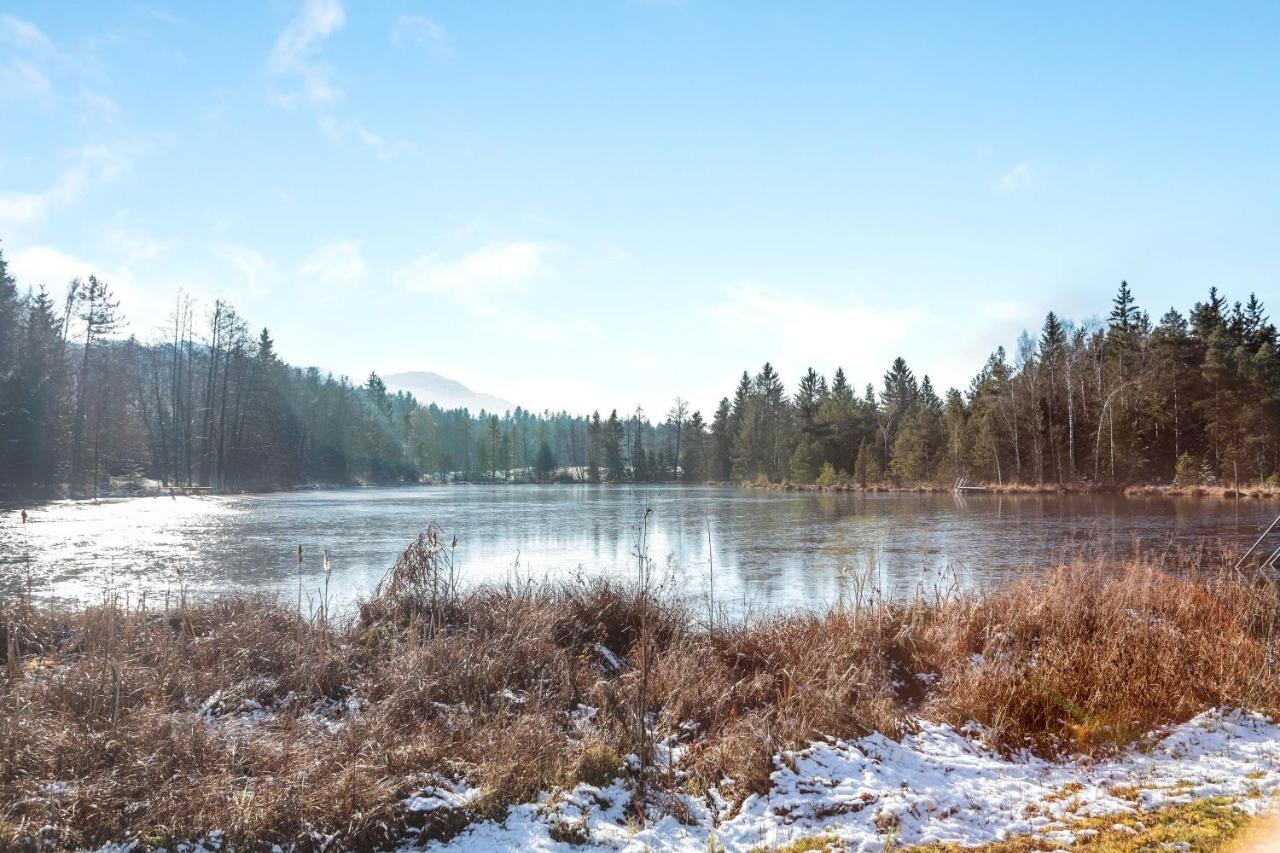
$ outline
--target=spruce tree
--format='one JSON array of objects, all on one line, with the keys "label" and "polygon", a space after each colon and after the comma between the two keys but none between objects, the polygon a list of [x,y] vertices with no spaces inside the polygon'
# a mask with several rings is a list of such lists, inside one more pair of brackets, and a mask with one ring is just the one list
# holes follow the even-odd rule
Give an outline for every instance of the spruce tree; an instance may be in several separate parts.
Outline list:
[{"label": "spruce tree", "polygon": [[1113,305],[1109,318],[1110,327],[1126,332],[1131,331],[1135,318],[1134,298],[1126,281],[1121,281],[1116,297],[1113,300]]},{"label": "spruce tree", "polygon": [[729,481],[732,477],[732,449],[731,404],[727,397],[722,399],[713,418],[711,429],[711,452],[707,461],[706,478],[715,481]]}]

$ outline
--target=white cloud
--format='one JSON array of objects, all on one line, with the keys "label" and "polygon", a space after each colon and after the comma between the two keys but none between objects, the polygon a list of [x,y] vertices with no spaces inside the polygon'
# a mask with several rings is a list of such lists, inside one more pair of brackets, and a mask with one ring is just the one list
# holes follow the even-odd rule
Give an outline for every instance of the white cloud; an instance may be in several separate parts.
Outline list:
[{"label": "white cloud", "polygon": [[299,276],[329,284],[351,284],[364,280],[368,270],[359,241],[340,241],[323,246],[304,259],[298,269]]},{"label": "white cloud", "polygon": [[33,23],[9,14],[0,14],[0,45],[9,48],[0,69],[0,100],[34,100],[49,104],[56,100],[56,92],[50,69],[55,66],[75,67],[75,63],[61,53],[50,39]]},{"label": "white cloud", "polygon": [[174,243],[155,238],[130,223],[127,211],[122,210],[102,230],[98,241],[102,251],[123,257],[130,264],[154,260],[173,249]]},{"label": "white cloud", "polygon": [[395,272],[394,279],[404,289],[414,292],[444,295],[460,300],[468,300],[479,292],[488,295],[494,291],[523,286],[530,282],[552,277],[555,271],[547,258],[555,251],[552,244],[535,241],[513,241],[502,243],[493,243],[469,253],[446,259],[434,253],[421,256]]},{"label": "white cloud", "polygon": [[1029,163],[1022,161],[1016,164],[1007,172],[999,177],[994,184],[994,189],[998,192],[1008,193],[1013,192],[1026,186],[1033,176],[1033,171]]},{"label": "white cloud", "polygon": [[[0,70],[0,100],[32,99],[50,106],[59,102],[58,78],[84,79],[88,76],[100,81],[105,75],[93,51],[102,40],[91,40],[74,50],[63,50],[33,23],[9,14],[0,14],[0,48],[7,48]],[[84,117],[91,118],[100,112],[101,103],[89,103],[81,94],[80,105],[90,107]]]},{"label": "white cloud", "polygon": [[54,209],[74,204],[88,191],[96,186],[116,181],[126,172],[144,147],[132,141],[112,144],[95,144],[82,147],[74,151],[70,161],[51,186],[42,190],[32,191],[15,191],[0,193],[0,224],[12,225],[35,222],[43,219]]},{"label": "white cloud", "polygon": [[915,309],[882,309],[855,302],[822,301],[747,282],[731,289],[728,298],[710,309],[710,319],[727,339],[752,342],[752,352],[762,351],[755,342],[768,341],[775,365],[792,376],[810,365],[825,372],[841,366],[851,378],[878,375],[912,336],[925,333],[930,319]]},{"label": "white cloud", "polygon": [[54,47],[50,39],[35,24],[10,14],[0,14],[0,42],[28,51],[52,52]]},{"label": "white cloud", "polygon": [[261,297],[270,292],[270,288],[282,278],[281,270],[276,263],[254,249],[234,243],[222,243],[212,248],[214,256],[228,266],[238,277],[238,282],[250,297]]},{"label": "white cloud", "polygon": [[316,56],[325,40],[345,24],[345,12],[339,0],[305,0],[302,8],[281,33],[268,59],[268,69],[276,77],[286,79],[292,78],[301,87],[291,92],[281,93],[278,97],[283,106],[291,106],[302,100],[314,105],[323,105],[339,100],[344,93],[333,80],[332,69]]},{"label": "white cloud", "polygon": [[341,145],[350,139],[354,139],[372,150],[383,160],[393,159],[411,148],[411,144],[402,140],[389,139],[356,122],[343,121],[328,113],[321,113],[317,118],[318,125],[327,137]]},{"label": "white cloud", "polygon": [[409,149],[410,145],[404,141],[388,138],[358,122],[339,118],[331,108],[344,97],[344,92],[335,80],[332,67],[320,58],[320,52],[326,40],[345,25],[346,15],[340,0],[306,0],[297,15],[289,22],[277,40],[268,58],[267,69],[278,85],[274,98],[281,106],[291,109],[300,104],[307,104],[315,110],[318,126],[327,137],[338,143],[353,139],[376,153],[381,159],[389,160]]},{"label": "white cloud", "polygon": [[388,160],[398,156],[411,147],[406,141],[389,139],[380,134],[374,132],[359,124],[354,124],[353,128],[357,139],[363,144],[375,152],[381,159]]},{"label": "white cloud", "polygon": [[0,98],[8,100],[30,99],[48,101],[53,95],[53,86],[48,76],[33,64],[20,58],[13,58],[5,65],[0,67]]},{"label": "white cloud", "polygon": [[106,266],[91,262],[48,245],[35,245],[20,249],[8,259],[10,270],[21,286],[36,288],[44,284],[57,301],[65,292],[66,285],[77,277],[83,279],[93,275],[108,283],[127,321],[130,306],[138,306],[146,303],[129,269]]},{"label": "white cloud", "polygon": [[398,18],[391,31],[391,42],[398,47],[427,47],[437,54],[446,55],[453,53],[448,35],[442,26],[434,20],[419,15],[405,14]]},{"label": "white cloud", "polygon": [[1006,300],[990,300],[983,305],[982,313],[988,318],[1003,322],[1023,322],[1033,315],[1025,304]]},{"label": "white cloud", "polygon": [[113,99],[87,89],[82,89],[79,95],[79,100],[90,112],[107,117],[114,117],[119,115],[121,111],[120,107]]},{"label": "white cloud", "polygon": [[50,246],[32,246],[19,251],[9,258],[9,267],[16,280],[24,286],[32,286],[47,285],[51,291],[55,291],[75,278],[98,273],[93,265],[81,258],[60,251]]},{"label": "white cloud", "polygon": [[559,249],[554,243],[536,241],[510,241],[491,243],[473,251],[446,258],[437,253],[423,255],[403,266],[393,274],[393,281],[406,291],[440,297],[487,329],[496,329],[532,342],[549,343],[569,341],[583,336],[600,337],[601,328],[588,318],[555,311],[552,316],[543,315],[541,307],[528,309],[512,303],[531,283],[554,280],[558,272],[551,259]]}]

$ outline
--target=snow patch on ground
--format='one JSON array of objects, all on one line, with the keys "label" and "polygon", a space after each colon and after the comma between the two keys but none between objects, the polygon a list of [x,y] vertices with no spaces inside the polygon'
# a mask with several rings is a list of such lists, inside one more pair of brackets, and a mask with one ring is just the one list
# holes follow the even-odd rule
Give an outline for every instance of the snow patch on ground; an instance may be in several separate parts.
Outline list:
[{"label": "snow patch on ground", "polygon": [[[706,800],[681,795],[642,823],[634,820],[630,783],[619,780],[602,789],[587,785],[544,795],[539,802],[513,807],[504,821],[478,823],[439,848],[466,850],[708,850],[711,843],[732,851],[777,846],[816,835],[832,836],[858,851],[882,851],[886,846],[944,842],[974,845],[1020,834],[1037,834],[1065,846],[1078,839],[1062,826],[1074,818],[1115,814],[1119,823],[1137,812],[1214,796],[1233,797],[1244,811],[1258,812],[1280,795],[1280,727],[1257,715],[1236,711],[1211,711],[1153,737],[1150,745],[1108,760],[1045,761],[1026,754],[1007,758],[948,726],[920,722],[917,732],[897,742],[878,734],[850,741],[830,741],[778,757],[770,793],[750,797],[733,815],[717,820],[725,806],[714,791]],[[663,757],[678,764],[679,750],[672,745]],[[470,789],[452,788],[455,797]]]}]

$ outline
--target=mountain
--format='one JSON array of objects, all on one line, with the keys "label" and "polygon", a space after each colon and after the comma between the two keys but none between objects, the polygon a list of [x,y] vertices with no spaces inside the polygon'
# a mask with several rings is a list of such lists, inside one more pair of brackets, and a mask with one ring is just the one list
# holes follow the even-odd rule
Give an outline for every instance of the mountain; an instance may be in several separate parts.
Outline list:
[{"label": "mountain", "polygon": [[382,377],[389,390],[409,392],[421,403],[425,404],[433,402],[442,409],[468,408],[474,415],[483,410],[490,413],[502,414],[516,407],[509,402],[488,394],[476,392],[456,381],[429,371],[411,371],[386,375]]}]

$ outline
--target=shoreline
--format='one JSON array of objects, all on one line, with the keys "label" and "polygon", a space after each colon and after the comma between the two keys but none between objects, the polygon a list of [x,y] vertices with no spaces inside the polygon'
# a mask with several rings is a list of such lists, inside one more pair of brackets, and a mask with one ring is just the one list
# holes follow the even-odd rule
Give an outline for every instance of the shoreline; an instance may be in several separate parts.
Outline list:
[{"label": "shoreline", "polygon": [[[1173,497],[1247,499],[1280,499],[1280,486],[1253,484],[1235,487],[1225,486],[1178,486],[1163,484],[1108,485],[1015,484],[974,483],[974,494],[1022,495],[1108,495],[1126,497]],[[763,484],[749,481],[738,484],[741,488],[776,491],[859,493],[945,494],[954,492],[953,487],[935,484],[900,485],[887,483],[861,485],[849,483],[826,485],[787,482]]]},{"label": "shoreline", "polygon": [[[126,487],[103,490],[95,497],[72,497],[63,488],[42,494],[18,495],[0,492],[0,507],[18,507],[24,504],[60,501],[88,502],[142,497],[272,495],[294,493],[387,488],[496,486],[517,487],[599,486],[617,488],[673,487],[728,487],[769,491],[826,493],[901,494],[948,494],[954,491],[953,487],[937,484],[903,484],[881,483],[862,485],[845,482],[826,485],[790,482],[774,483],[719,481],[688,483],[680,481],[655,481],[614,483],[581,481],[540,483],[527,481],[497,482],[458,480],[429,480],[417,482],[301,484],[285,488],[218,492],[209,487]],[[1164,484],[1094,485],[974,483],[973,493],[1009,496],[1030,495],[1103,495],[1133,498],[1147,497],[1249,500],[1280,500],[1280,485],[1252,484],[1236,486],[1180,486]]]}]

